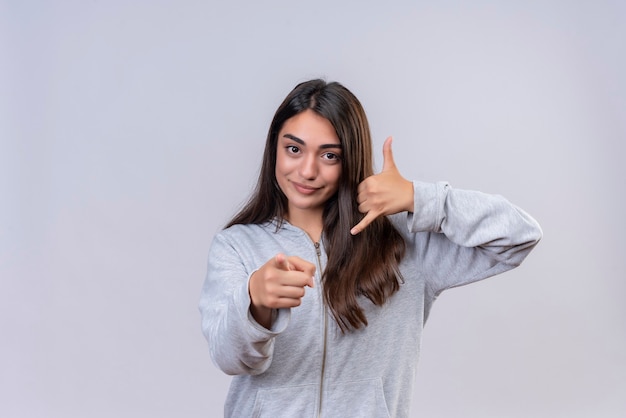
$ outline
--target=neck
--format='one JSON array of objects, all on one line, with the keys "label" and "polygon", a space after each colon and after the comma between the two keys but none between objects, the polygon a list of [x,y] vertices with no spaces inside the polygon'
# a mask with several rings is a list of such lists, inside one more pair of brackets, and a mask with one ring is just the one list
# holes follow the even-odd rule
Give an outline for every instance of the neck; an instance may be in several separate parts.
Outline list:
[{"label": "neck", "polygon": [[321,238],[323,227],[323,220],[322,216],[323,210],[318,213],[311,213],[311,211],[304,212],[296,211],[291,211],[287,214],[286,218],[289,223],[305,231],[314,242],[319,242]]}]

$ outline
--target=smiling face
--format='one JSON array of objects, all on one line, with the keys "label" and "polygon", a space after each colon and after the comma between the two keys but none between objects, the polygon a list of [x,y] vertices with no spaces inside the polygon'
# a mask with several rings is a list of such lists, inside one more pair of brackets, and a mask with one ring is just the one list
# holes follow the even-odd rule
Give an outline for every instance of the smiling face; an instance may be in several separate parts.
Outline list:
[{"label": "smiling face", "polygon": [[288,201],[288,209],[287,218],[292,224],[302,223],[295,220],[321,221],[325,203],[335,194],[338,188],[341,171],[341,159],[342,151],[340,141],[331,122],[309,109],[297,114],[285,121],[278,135],[275,173],[278,184]]}]

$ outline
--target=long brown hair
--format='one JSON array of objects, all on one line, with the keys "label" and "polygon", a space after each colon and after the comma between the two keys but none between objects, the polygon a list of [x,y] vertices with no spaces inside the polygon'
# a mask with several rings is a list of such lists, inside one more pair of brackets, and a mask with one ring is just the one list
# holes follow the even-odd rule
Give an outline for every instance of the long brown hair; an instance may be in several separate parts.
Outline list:
[{"label": "long brown hair", "polygon": [[376,305],[383,305],[391,295],[399,289],[401,278],[398,267],[405,251],[405,241],[386,217],[379,217],[355,237],[348,232],[364,216],[358,212],[357,189],[360,182],[373,174],[371,134],[365,113],[359,101],[348,89],[336,82],[327,83],[323,80],[311,80],[297,85],[289,94],[276,111],[268,132],[262,164],[256,188],[248,202],[238,214],[228,223],[227,227],[237,224],[259,224],[274,220],[282,223],[287,213],[287,200],[277,182],[275,175],[278,134],[285,121],[299,113],[309,109],[328,120],[334,126],[342,147],[342,169],[337,193],[326,203],[323,216],[324,233],[323,238],[328,257],[328,262],[322,277],[325,301],[342,331],[359,328],[368,323],[357,297],[363,295]]}]

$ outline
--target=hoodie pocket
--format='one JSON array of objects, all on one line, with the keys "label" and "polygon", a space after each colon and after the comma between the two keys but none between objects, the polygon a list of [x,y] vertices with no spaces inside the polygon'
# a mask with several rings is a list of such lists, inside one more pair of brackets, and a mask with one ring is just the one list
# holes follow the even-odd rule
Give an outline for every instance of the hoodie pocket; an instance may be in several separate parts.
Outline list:
[{"label": "hoodie pocket", "polygon": [[296,386],[267,389],[258,389],[256,396],[252,416],[255,418],[296,417],[313,417],[318,404],[318,385],[303,385],[301,386]]},{"label": "hoodie pocket", "polygon": [[371,418],[388,418],[390,417],[384,393],[382,381],[380,378],[375,378],[334,384],[330,384],[329,390],[325,394],[322,416],[326,417],[348,417]]}]

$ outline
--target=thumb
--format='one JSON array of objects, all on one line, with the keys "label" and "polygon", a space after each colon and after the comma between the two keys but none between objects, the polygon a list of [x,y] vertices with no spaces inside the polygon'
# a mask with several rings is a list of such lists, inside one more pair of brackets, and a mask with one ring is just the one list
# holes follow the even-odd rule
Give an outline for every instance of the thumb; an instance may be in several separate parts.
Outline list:
[{"label": "thumb", "polygon": [[396,165],[393,157],[392,144],[393,139],[390,135],[385,141],[383,145],[383,166],[382,171],[386,171],[388,170],[395,169]]}]

